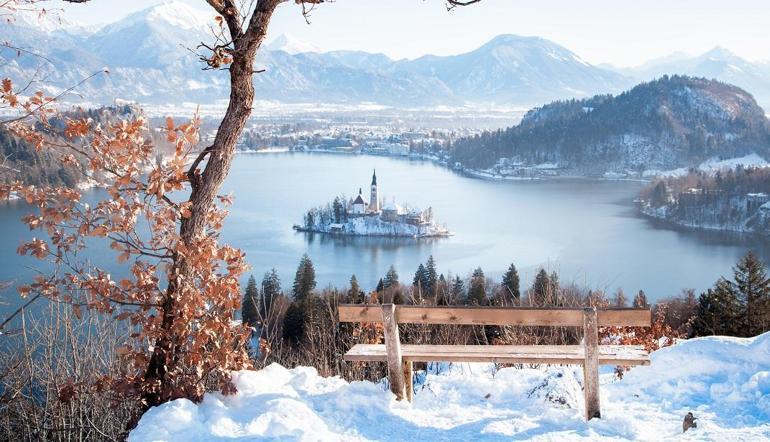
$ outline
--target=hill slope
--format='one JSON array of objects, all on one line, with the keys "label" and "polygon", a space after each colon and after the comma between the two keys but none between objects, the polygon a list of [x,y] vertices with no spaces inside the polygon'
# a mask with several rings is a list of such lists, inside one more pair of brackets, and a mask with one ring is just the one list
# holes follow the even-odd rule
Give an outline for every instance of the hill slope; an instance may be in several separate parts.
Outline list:
[{"label": "hill slope", "polygon": [[770,63],[752,62],[738,56],[725,48],[716,47],[706,52],[693,57],[680,54],[676,54],[656,60],[651,61],[637,68],[624,71],[627,75],[644,80],[648,80],[665,75],[685,75],[715,79],[738,86],[749,91],[765,109],[770,109]]},{"label": "hill slope", "polygon": [[588,99],[557,102],[529,111],[518,126],[456,141],[452,159],[469,168],[484,169],[496,166],[498,170],[546,163],[570,172],[585,175],[599,175],[607,173],[639,173],[649,169],[666,170],[684,167],[693,167],[713,157],[730,158],[755,153],[767,157],[770,152],[770,125],[764,113],[750,94],[740,88],[712,80],[675,76],[641,84],[615,97],[607,95]]},{"label": "hill slope", "polygon": [[236,437],[246,440],[590,440],[656,440],[681,438],[683,416],[691,411],[697,416],[698,428],[688,431],[686,437],[704,440],[762,440],[770,437],[770,337],[769,333],[753,338],[708,337],[689,340],[653,353],[651,366],[635,367],[619,381],[610,372],[602,376],[602,418],[584,422],[580,368],[517,369],[505,368],[495,371],[492,364],[435,365],[430,374],[418,373],[413,403],[396,402],[384,385],[367,382],[347,382],[339,378],[321,378],[313,368],[301,367],[289,370],[275,364],[257,372],[238,372],[235,379],[239,393],[229,397],[208,393],[200,405],[180,399],[149,410],[129,437],[129,441],[174,440],[197,441],[227,440]]}]

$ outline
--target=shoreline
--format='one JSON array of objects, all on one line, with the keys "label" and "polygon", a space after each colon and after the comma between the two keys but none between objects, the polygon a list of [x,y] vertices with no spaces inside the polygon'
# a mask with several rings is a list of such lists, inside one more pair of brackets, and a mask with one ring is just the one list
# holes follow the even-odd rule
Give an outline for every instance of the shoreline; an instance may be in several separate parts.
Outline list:
[{"label": "shoreline", "polygon": [[455,235],[452,232],[433,234],[414,235],[400,234],[364,233],[342,232],[332,232],[315,229],[309,229],[295,224],[291,228],[297,232],[328,235],[332,236],[347,237],[366,237],[389,238],[423,239],[434,238],[447,238]]},{"label": "shoreline", "polygon": [[761,233],[749,230],[732,228],[723,226],[696,224],[682,222],[661,216],[655,214],[638,206],[636,212],[646,219],[656,221],[666,225],[670,227],[688,231],[707,233],[714,233],[739,236],[759,239],[765,241],[770,241],[770,235],[765,235]]}]

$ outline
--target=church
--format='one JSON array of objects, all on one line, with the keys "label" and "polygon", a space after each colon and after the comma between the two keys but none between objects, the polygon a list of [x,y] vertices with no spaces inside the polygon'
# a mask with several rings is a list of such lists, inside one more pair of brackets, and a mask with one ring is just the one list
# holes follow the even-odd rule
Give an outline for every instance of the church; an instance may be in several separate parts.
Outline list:
[{"label": "church", "polygon": [[372,177],[370,195],[368,204],[363,198],[362,193],[362,189],[360,189],[356,199],[351,204],[350,214],[354,216],[375,215],[380,214],[381,208],[381,202],[379,197],[376,173],[374,169]]}]

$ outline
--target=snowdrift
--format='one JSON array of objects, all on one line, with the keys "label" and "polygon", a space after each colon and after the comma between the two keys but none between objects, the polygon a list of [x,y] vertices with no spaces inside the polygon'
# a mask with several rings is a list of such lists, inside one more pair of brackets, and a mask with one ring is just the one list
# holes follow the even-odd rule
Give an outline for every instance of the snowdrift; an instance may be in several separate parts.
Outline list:
[{"label": "snowdrift", "polygon": [[[346,382],[340,378],[321,378],[313,368],[301,367],[289,370],[276,363],[260,371],[235,372],[236,395],[207,394],[200,405],[180,399],[149,410],[129,437],[129,441],[209,441],[239,439],[244,440],[515,440],[663,440],[668,439],[705,440],[770,440],[770,332],[752,339],[713,337],[688,340],[653,353],[651,366],[634,368],[618,381],[608,368],[602,376],[602,418],[584,422],[580,367],[516,368],[497,369],[491,364],[434,364],[419,374],[413,403],[396,402],[384,383]],[[682,434],[682,419],[689,410],[698,418],[698,428]]]}]

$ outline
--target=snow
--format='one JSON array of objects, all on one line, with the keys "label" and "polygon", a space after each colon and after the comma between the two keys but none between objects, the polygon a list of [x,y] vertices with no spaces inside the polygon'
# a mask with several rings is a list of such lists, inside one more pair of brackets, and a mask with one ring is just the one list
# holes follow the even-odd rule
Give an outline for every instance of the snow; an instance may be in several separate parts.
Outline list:
[{"label": "snow", "polygon": [[[762,157],[756,153],[752,153],[741,157],[726,159],[722,159],[715,157],[707,160],[698,165],[698,169],[705,172],[714,172],[737,168],[739,166],[746,168],[751,167],[770,167],[770,163]],[[680,168],[666,171],[654,170],[648,170],[644,171],[643,176],[648,177],[660,176],[661,177],[678,177],[685,176],[689,172],[688,168]]]},{"label": "snow", "polygon": [[347,382],[337,377],[323,378],[311,367],[300,367],[289,370],[275,363],[259,371],[234,372],[237,395],[207,394],[199,405],[182,398],[147,411],[128,439],[133,442],[150,441],[296,440],[609,440],[671,440],[681,438],[683,416],[690,411],[697,417],[698,428],[687,431],[686,440],[767,440],[770,436],[770,332],[755,338],[708,337],[683,341],[653,353],[651,366],[633,368],[620,381],[604,366],[601,394],[603,419],[583,420],[582,377],[580,367],[512,368],[497,369],[491,364],[431,364],[427,373],[418,371],[413,403],[397,402],[383,383]]},{"label": "snow", "polygon": [[319,53],[323,52],[320,48],[310,43],[305,42],[298,39],[292,35],[287,33],[283,33],[270,41],[266,46],[267,49],[273,51],[283,51],[290,54],[313,53]]},{"label": "snow", "polygon": [[310,228],[304,227],[296,228],[301,231],[310,231],[320,233],[331,233],[333,225],[336,233],[351,236],[371,236],[394,237],[424,237],[447,236],[451,235],[450,231],[444,227],[433,222],[420,226],[398,221],[392,222],[384,220],[378,215],[366,215],[368,216],[351,217],[345,223],[337,224],[318,222]]},{"label": "snow", "polygon": [[721,160],[717,158],[712,158],[702,163],[699,167],[700,170],[713,172],[728,169],[733,169],[739,166],[748,167],[768,167],[770,164],[766,160],[756,153],[752,153],[743,157]]}]

